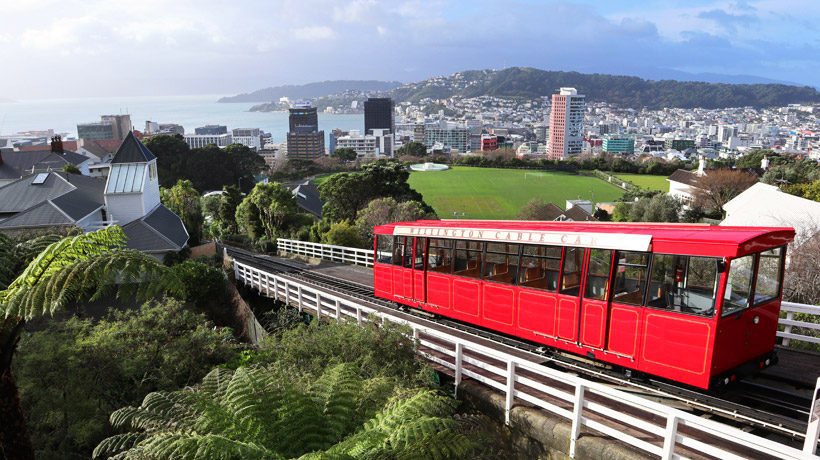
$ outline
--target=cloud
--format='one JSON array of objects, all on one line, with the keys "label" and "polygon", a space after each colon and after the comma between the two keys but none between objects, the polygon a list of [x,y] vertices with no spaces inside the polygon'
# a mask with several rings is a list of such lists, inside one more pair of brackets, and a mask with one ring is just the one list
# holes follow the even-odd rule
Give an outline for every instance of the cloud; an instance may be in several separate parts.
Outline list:
[{"label": "cloud", "polygon": [[755,15],[749,14],[733,14],[721,9],[713,9],[700,12],[697,17],[701,19],[706,19],[712,21],[717,25],[724,28],[729,31],[733,32],[737,30],[738,27],[745,27],[750,26],[758,22],[760,20]]},{"label": "cloud", "polygon": [[334,30],[326,26],[309,26],[293,29],[290,36],[295,39],[309,41],[314,41],[329,40],[336,37]]},{"label": "cloud", "polygon": [[333,11],[333,17],[334,21],[346,23],[363,23],[372,16],[377,6],[377,2],[374,0],[354,0],[343,6],[334,6]]}]

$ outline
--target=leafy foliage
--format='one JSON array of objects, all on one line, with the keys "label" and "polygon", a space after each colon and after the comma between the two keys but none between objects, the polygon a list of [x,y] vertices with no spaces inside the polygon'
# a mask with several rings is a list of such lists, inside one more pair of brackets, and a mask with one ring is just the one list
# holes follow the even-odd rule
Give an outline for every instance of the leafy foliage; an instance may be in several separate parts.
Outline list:
[{"label": "leafy foliage", "polygon": [[80,298],[95,300],[119,287],[118,293],[135,295],[139,298],[146,298],[166,289],[179,289],[164,276],[167,272],[165,267],[152,257],[137,251],[122,249],[126,237],[119,227],[111,226],[96,231],[62,239],[47,246],[6,289],[0,292],[0,312],[4,318],[14,317],[26,320],[46,314],[52,314],[57,310]]},{"label": "leafy foliage", "polygon": [[678,222],[682,206],[682,203],[676,199],[664,193],[658,193],[653,196],[641,198],[637,201],[630,203],[622,202],[617,205],[614,212],[613,220],[620,222],[626,221],[639,222]]},{"label": "leafy foliage", "polygon": [[399,202],[390,196],[386,198],[377,198],[368,203],[366,207],[359,212],[356,222],[356,226],[360,234],[365,240],[367,247],[371,247],[373,240],[373,228],[376,226],[394,222],[400,222],[413,221],[426,218],[432,219],[436,218],[436,214],[426,210],[424,203],[417,201],[405,201]]},{"label": "leafy foliage", "polygon": [[254,240],[263,237],[270,239],[274,238],[285,229],[289,218],[297,212],[296,200],[291,192],[281,184],[274,182],[257,184],[251,192],[236,209],[236,220],[248,233]]},{"label": "leafy foliage", "polygon": [[109,318],[95,322],[88,319],[72,318],[64,322],[52,322],[44,329],[22,338],[14,368],[33,443],[36,447],[38,459],[87,458],[96,444],[114,433],[108,422],[109,413],[121,406],[138,404],[147,393],[159,390],[171,390],[196,383],[214,366],[231,358],[237,352],[229,329],[215,330],[207,325],[204,315],[195,313],[177,301],[165,300],[145,304],[134,310],[111,311]]},{"label": "leafy foliage", "polygon": [[322,235],[322,243],[326,244],[350,247],[366,247],[366,244],[362,240],[357,229],[347,221],[332,223],[328,231]]},{"label": "leafy foliage", "polygon": [[188,180],[179,180],[174,186],[169,189],[161,188],[160,190],[162,203],[181,218],[185,227],[188,232],[190,237],[188,242],[190,246],[195,246],[200,243],[202,230],[203,218],[202,207],[199,194],[193,186],[192,182]]},{"label": "leafy foliage", "polygon": [[357,152],[353,149],[348,147],[344,147],[340,148],[337,148],[332,155],[342,161],[355,161],[358,156]]},{"label": "leafy foliage", "polygon": [[695,201],[697,206],[707,209],[722,211],[725,204],[748,188],[757,183],[758,179],[755,175],[743,170],[719,169],[709,170],[704,176],[699,176],[697,180],[697,187],[695,193]]},{"label": "leafy foliage", "polygon": [[408,142],[396,150],[396,156],[402,156],[423,157],[427,155],[427,149],[422,143],[418,142]]}]

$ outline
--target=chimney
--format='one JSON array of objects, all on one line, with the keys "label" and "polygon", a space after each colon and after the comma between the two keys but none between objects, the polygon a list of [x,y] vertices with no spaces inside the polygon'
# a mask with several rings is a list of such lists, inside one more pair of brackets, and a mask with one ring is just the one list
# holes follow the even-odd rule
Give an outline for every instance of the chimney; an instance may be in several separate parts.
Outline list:
[{"label": "chimney", "polygon": [[768,170],[769,165],[769,161],[767,157],[765,156],[764,156],[761,161],[761,167],[764,171]]},{"label": "chimney", "polygon": [[52,153],[63,154],[64,154],[63,146],[62,142],[61,137],[60,135],[56,135],[51,138],[51,149]]},{"label": "chimney", "polygon": [[701,176],[705,174],[705,170],[706,162],[704,155],[700,155],[699,158],[699,165],[698,169],[697,174]]}]

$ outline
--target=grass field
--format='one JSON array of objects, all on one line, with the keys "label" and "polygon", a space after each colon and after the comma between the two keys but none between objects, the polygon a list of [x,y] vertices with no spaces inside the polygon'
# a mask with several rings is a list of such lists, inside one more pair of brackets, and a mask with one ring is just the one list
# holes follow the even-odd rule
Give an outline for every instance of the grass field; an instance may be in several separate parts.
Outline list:
[{"label": "grass field", "polygon": [[652,190],[657,190],[665,192],[668,192],[669,188],[669,182],[665,179],[669,176],[633,174],[618,173],[613,175],[623,180],[630,182],[639,187]]},{"label": "grass field", "polygon": [[598,202],[613,201],[622,195],[623,191],[597,178],[580,176],[569,173],[504,169],[461,167],[455,167],[449,170],[440,172],[411,172],[409,184],[423,195],[425,201],[432,205],[440,218],[493,219],[514,219],[519,210],[533,198],[540,197],[564,209],[566,200],[580,197]]}]

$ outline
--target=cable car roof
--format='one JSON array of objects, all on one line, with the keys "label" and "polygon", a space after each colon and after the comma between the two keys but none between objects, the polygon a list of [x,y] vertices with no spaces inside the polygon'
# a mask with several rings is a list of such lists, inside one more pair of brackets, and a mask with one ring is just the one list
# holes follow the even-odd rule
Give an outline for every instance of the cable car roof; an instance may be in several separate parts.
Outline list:
[{"label": "cable car roof", "polygon": [[485,241],[571,246],[635,251],[723,257],[737,257],[790,243],[794,239],[795,231],[789,227],[737,227],[702,224],[578,222],[455,220],[421,220],[412,222],[400,222],[375,227],[375,233],[410,236],[462,239]]}]

